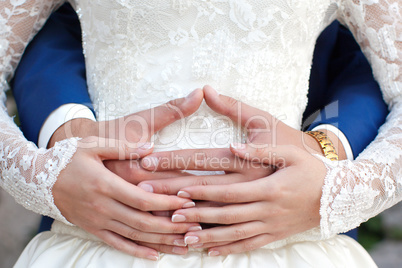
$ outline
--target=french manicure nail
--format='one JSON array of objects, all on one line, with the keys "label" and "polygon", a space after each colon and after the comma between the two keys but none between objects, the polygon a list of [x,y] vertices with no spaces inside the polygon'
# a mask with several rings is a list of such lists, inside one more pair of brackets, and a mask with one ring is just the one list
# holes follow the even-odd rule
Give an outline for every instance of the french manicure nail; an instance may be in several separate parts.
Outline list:
[{"label": "french manicure nail", "polygon": [[173,241],[173,244],[177,246],[186,246],[187,245],[184,240],[185,239],[177,239]]},{"label": "french manicure nail", "polygon": [[186,217],[182,215],[176,214],[177,215],[173,215],[171,221],[174,222],[184,222],[186,219]]},{"label": "french manicure nail", "polygon": [[148,192],[153,193],[153,187],[151,185],[147,184],[140,184],[139,187],[145,191]]},{"label": "french manicure nail", "polygon": [[241,143],[231,143],[231,147],[235,149],[245,149],[246,145],[245,147],[245,144]]},{"label": "french manicure nail", "polygon": [[200,226],[191,226],[188,230],[188,232],[195,231],[201,231],[202,229],[202,227]]},{"label": "french manicure nail", "polygon": [[177,194],[177,196],[185,198],[190,198],[190,194],[187,192],[183,191],[179,191]]},{"label": "french manicure nail", "polygon": [[220,254],[220,252],[216,251],[209,251],[208,254],[208,256],[212,257],[215,256],[219,256]]},{"label": "french manicure nail", "polygon": [[199,242],[199,238],[196,236],[186,236],[184,240],[187,245],[196,244]]},{"label": "french manicure nail", "polygon": [[193,202],[189,202],[185,203],[182,207],[183,208],[188,208],[195,207],[195,203]]}]

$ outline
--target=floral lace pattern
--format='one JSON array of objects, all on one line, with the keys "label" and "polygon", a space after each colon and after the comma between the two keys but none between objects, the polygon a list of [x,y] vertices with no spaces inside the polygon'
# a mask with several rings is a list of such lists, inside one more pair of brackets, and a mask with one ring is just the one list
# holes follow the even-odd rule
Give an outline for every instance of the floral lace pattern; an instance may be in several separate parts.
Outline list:
[{"label": "floral lace pattern", "polygon": [[[171,99],[184,96],[195,88],[210,84],[223,94],[228,95],[271,113],[292,127],[300,128],[301,117],[307,102],[308,78],[315,41],[321,31],[335,19],[339,19],[351,29],[371,64],[384,96],[391,109],[391,113],[375,141],[354,162],[342,161],[337,165],[327,164],[328,172],[323,190],[321,212],[321,229],[317,228],[276,243],[280,245],[293,241],[321,239],[352,228],[400,200],[402,195],[400,186],[402,158],[401,104],[402,76],[402,11],[396,0],[169,0],[138,1],[134,0],[75,0],[74,4],[82,24],[89,90],[99,120],[108,120],[151,107]],[[51,202],[51,186],[57,175],[74,153],[74,143],[59,144],[62,153],[54,155],[55,149],[43,152],[33,147],[20,135],[10,135],[18,131],[10,119],[1,113],[0,153],[16,152],[12,157],[2,161],[2,185],[23,203],[30,199],[25,196],[32,186],[45,189],[46,209],[39,203],[33,204],[39,212],[57,210]],[[26,44],[59,1],[43,0],[9,0],[1,1],[0,34],[0,69],[3,91]],[[156,146],[167,145],[163,149],[225,146],[234,139],[231,132],[237,128],[204,105],[192,116],[170,126],[156,136]],[[179,141],[175,135],[183,130],[183,124],[201,130],[194,137],[198,143],[192,145],[185,132]],[[33,189],[32,196],[44,196],[42,191]],[[45,188],[41,186],[45,178],[52,178]],[[229,131],[216,134],[213,130],[223,128]],[[35,171],[28,175],[33,165]],[[209,118],[207,122],[198,118]]]},{"label": "floral lace pattern", "polygon": [[71,139],[59,143],[50,150],[38,149],[34,144],[27,141],[19,129],[8,115],[4,104],[5,100],[5,91],[8,87],[7,82],[18,62],[25,47],[30,39],[42,26],[50,13],[56,5],[56,1],[30,1],[13,0],[0,2],[0,92],[2,100],[0,110],[0,186],[12,195],[18,203],[28,209],[41,214],[46,215],[68,224],[70,223],[63,217],[53,201],[52,188],[60,172],[69,162],[77,147],[77,139]]}]

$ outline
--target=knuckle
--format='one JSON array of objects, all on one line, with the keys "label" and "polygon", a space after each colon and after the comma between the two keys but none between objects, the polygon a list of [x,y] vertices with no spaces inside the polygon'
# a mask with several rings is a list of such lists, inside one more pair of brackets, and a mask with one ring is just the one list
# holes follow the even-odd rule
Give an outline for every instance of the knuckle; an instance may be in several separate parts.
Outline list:
[{"label": "knuckle", "polygon": [[212,182],[210,178],[206,177],[202,177],[195,181],[195,185],[200,186],[205,186],[212,185]]},{"label": "knuckle", "polygon": [[212,233],[208,232],[206,232],[202,238],[203,242],[203,243],[207,243],[212,242],[214,241],[214,237]]},{"label": "knuckle", "polygon": [[182,101],[181,99],[174,99],[176,100],[172,100],[166,103],[166,107],[168,110],[167,114],[170,118],[170,119],[175,121],[180,119],[182,118],[182,114],[180,111],[179,107]]},{"label": "knuckle", "polygon": [[148,221],[144,219],[139,220],[135,225],[137,227],[135,228],[144,232],[149,232],[151,229],[152,224]]},{"label": "knuckle", "polygon": [[223,201],[226,203],[231,203],[235,201],[236,200],[236,196],[232,191],[226,190],[223,195]]},{"label": "knuckle", "polygon": [[118,143],[118,147],[119,151],[125,154],[126,155],[128,155],[130,151],[130,149],[127,143],[122,141],[119,141]]},{"label": "knuckle", "polygon": [[159,244],[164,245],[166,245],[168,240],[168,236],[166,235],[161,235],[158,240]]},{"label": "knuckle", "polygon": [[99,214],[103,214],[104,212],[104,205],[100,202],[96,200],[95,200],[93,201],[92,201],[90,206],[92,211],[96,212],[96,214],[90,214],[92,215],[88,217],[94,218],[92,219],[97,218],[93,215]]},{"label": "knuckle", "polygon": [[199,212],[197,211],[190,217],[192,218],[194,222],[202,222],[202,218]]},{"label": "knuckle", "polygon": [[235,240],[239,240],[243,239],[247,237],[247,232],[243,229],[236,229],[234,233],[234,236]]},{"label": "knuckle", "polygon": [[229,116],[236,116],[237,114],[238,106],[241,102],[238,101],[230,97],[227,97],[226,100],[226,106],[224,111],[224,115]]},{"label": "knuckle", "polygon": [[188,228],[184,228],[187,226],[186,225],[178,224],[173,224],[171,229],[172,233],[176,234],[185,232]]},{"label": "knuckle", "polygon": [[137,200],[137,209],[141,210],[142,211],[149,211],[151,207],[151,205],[150,201],[149,201],[145,199],[141,198],[142,199]]},{"label": "knuckle", "polygon": [[201,168],[206,166],[207,162],[209,157],[208,157],[207,153],[201,150],[197,150],[192,156],[192,162],[193,162],[195,167],[197,168]]},{"label": "knuckle", "polygon": [[251,251],[257,248],[256,244],[252,241],[244,241],[243,248],[244,251]]},{"label": "knuckle", "polygon": [[171,193],[171,188],[169,184],[163,183],[162,182],[161,188],[162,194],[167,194]]},{"label": "knuckle", "polygon": [[237,216],[235,214],[231,213],[223,213],[220,217],[220,222],[222,223],[229,224],[237,222]]},{"label": "knuckle", "polygon": [[130,230],[127,235],[127,239],[128,238],[134,241],[141,240],[141,233],[135,230]]}]

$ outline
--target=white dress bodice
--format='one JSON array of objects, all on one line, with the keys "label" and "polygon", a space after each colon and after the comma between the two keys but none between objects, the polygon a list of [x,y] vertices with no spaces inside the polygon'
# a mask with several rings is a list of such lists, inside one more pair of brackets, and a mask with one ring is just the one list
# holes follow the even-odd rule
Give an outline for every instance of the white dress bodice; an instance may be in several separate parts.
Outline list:
[{"label": "white dress bodice", "polygon": [[[297,1],[282,0],[274,1],[255,0],[251,1],[119,1],[84,1],[77,1],[77,8],[82,23],[89,91],[99,120],[107,120],[150,108],[150,106],[166,102],[174,98],[183,97],[193,90],[206,84],[213,85],[219,92],[271,113],[294,128],[299,128],[303,111],[306,105],[309,73],[315,41],[320,32],[329,21],[323,22],[330,2],[321,0]],[[195,115],[213,116],[204,108]]]},{"label": "white dress bodice", "polygon": [[[299,129],[302,115],[306,105],[309,73],[315,40],[323,28],[337,17],[351,29],[370,62],[391,111],[389,118],[370,147],[355,161],[343,161],[334,166],[327,163],[328,171],[324,184],[321,209],[321,227],[294,237],[289,241],[324,238],[352,228],[402,199],[402,123],[400,119],[402,112],[402,13],[398,0],[153,0],[148,1],[128,0],[74,0],[73,4],[78,12],[82,27],[89,90],[99,120],[109,120],[152,107],[178,97],[184,96],[195,88],[210,84],[222,94],[228,95],[271,113],[292,127]],[[59,173],[75,154],[76,142],[64,142],[47,151],[40,151],[27,142],[2,110],[0,121],[0,153],[11,156],[0,158],[2,176],[1,185],[16,197],[17,201],[37,212],[47,214],[68,224],[53,203],[51,189]],[[61,0],[11,0],[0,2],[0,69],[2,89],[6,89],[6,82],[11,76],[27,43],[42,25],[51,11]],[[166,149],[201,147],[224,147],[241,133],[226,120],[219,118],[204,105],[187,122],[198,116],[210,119],[212,129],[227,127],[235,132],[235,137],[228,132],[216,137],[211,132],[194,137],[196,144],[191,144],[186,138],[171,145],[172,135],[183,127],[179,121],[158,134],[156,145],[170,144]],[[205,121],[195,120],[193,127],[206,128]]]}]

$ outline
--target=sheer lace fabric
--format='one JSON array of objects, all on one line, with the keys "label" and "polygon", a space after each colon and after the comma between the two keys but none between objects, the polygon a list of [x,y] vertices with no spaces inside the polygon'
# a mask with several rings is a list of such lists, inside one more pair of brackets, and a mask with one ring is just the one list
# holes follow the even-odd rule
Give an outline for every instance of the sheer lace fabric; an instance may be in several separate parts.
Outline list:
[{"label": "sheer lace fabric", "polygon": [[26,208],[35,212],[52,217],[63,222],[68,223],[54,204],[51,190],[60,172],[69,162],[76,149],[77,143],[76,139],[72,139],[61,142],[50,150],[39,149],[32,143],[27,141],[19,129],[8,115],[4,104],[5,100],[5,91],[7,87],[7,81],[11,76],[17,64],[26,45],[33,35],[39,30],[54,7],[56,3],[51,1],[15,1],[0,1],[0,18],[0,92],[2,100],[0,110],[0,170],[1,174],[0,185],[15,198],[15,200]]},{"label": "sheer lace fabric", "polygon": [[[124,0],[78,0],[73,3],[81,19],[89,90],[99,120],[108,120],[151,107],[171,99],[184,96],[195,88],[210,84],[222,94],[228,95],[271,113],[292,127],[300,128],[301,117],[307,102],[308,78],[315,41],[321,30],[337,17],[350,27],[371,63],[385,99],[390,104],[391,114],[375,140],[355,162],[344,161],[335,166],[327,163],[328,170],[323,191],[321,211],[321,226],[269,246],[274,248],[293,241],[314,240],[348,230],[400,200],[402,122],[399,118],[402,112],[401,98],[402,18],[398,0],[278,0],[274,1],[260,0],[152,0],[148,1]],[[58,1],[38,1],[10,0],[1,2],[0,48],[3,89],[28,40],[39,28]],[[173,124],[159,133],[155,139],[156,147],[160,150],[183,148],[224,147],[242,134],[227,118],[220,117],[204,105],[193,116]],[[18,175],[21,169],[20,163],[24,156],[30,157],[31,151],[22,151],[11,160],[0,162],[7,166],[15,166],[19,171],[1,182],[18,200],[21,189],[41,185],[41,181],[34,179],[42,171],[49,175],[49,169],[43,165],[53,153],[55,148],[42,155],[36,148],[32,150],[33,159],[45,157],[34,166],[39,173]],[[46,193],[47,207],[35,203],[36,211],[57,210],[51,201],[51,186],[59,172],[69,160],[75,149],[73,142],[59,145],[63,153],[55,167],[55,171]],[[4,149],[12,145],[17,149],[26,147],[28,143],[21,135],[11,137],[6,133],[16,128],[6,115],[0,114],[5,123],[0,132]],[[33,196],[41,196],[42,192],[35,190]],[[32,199],[26,196],[22,203]],[[21,185],[10,187],[17,182]]]}]

